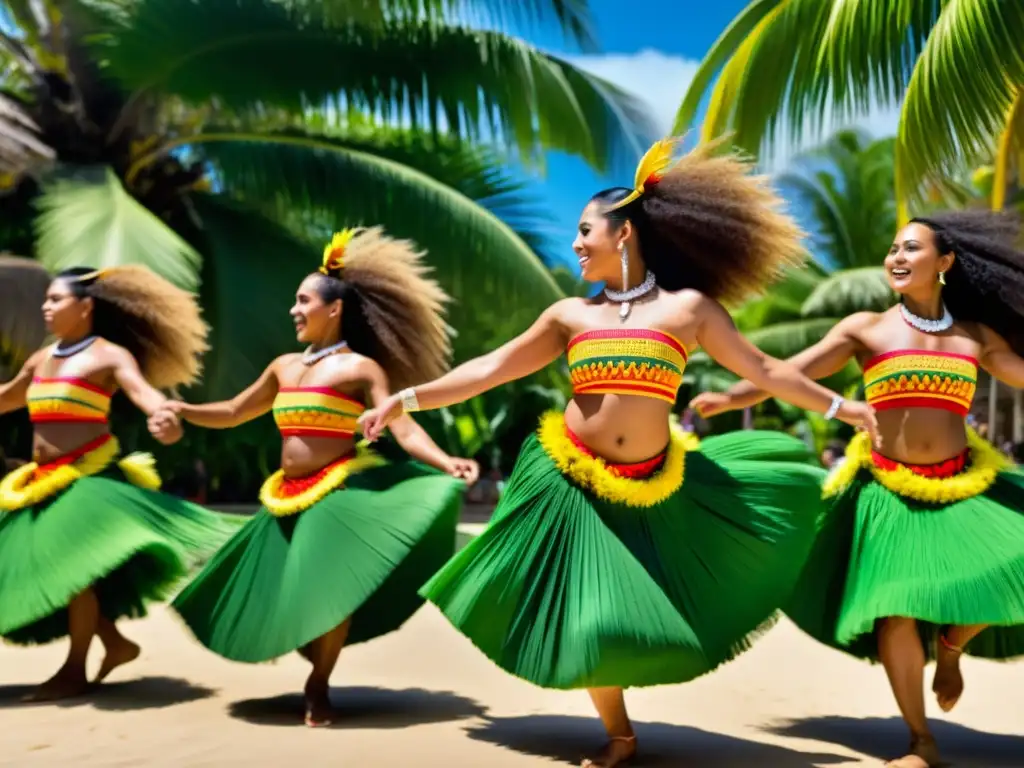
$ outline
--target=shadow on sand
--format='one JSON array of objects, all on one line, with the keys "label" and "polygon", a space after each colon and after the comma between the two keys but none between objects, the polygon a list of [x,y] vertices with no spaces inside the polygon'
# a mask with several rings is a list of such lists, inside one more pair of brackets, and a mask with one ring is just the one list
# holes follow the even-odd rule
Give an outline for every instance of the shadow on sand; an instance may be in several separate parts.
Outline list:
[{"label": "shadow on sand", "polygon": [[[899,717],[886,718],[820,717],[787,721],[762,729],[768,732],[783,736],[817,740],[844,746],[852,750],[884,760],[892,759],[905,753],[908,740],[906,727]],[[939,744],[943,759],[956,768],[1021,768],[1024,764],[1024,736],[987,733],[949,722],[931,721],[934,734]]]},{"label": "shadow on sand", "polygon": [[131,711],[162,708],[204,699],[216,694],[216,690],[193,684],[185,679],[157,676],[152,676],[121,682],[107,683],[91,688],[83,695],[68,699],[49,702],[23,702],[23,698],[35,689],[35,685],[0,686],[0,708],[57,706],[62,707],[90,706],[96,709],[108,711]]},{"label": "shadow on sand", "polygon": [[[331,727],[346,728],[394,729],[414,725],[447,722],[483,716],[486,710],[475,701],[450,692],[409,689],[397,690],[371,687],[332,688],[331,699],[338,713]],[[296,693],[261,699],[252,699],[233,702],[229,708],[229,716],[249,722],[264,725],[303,726],[304,703],[301,694]]]},{"label": "shadow on sand", "polygon": [[[780,746],[760,743],[689,727],[663,723],[634,722],[640,751],[630,764],[643,768],[657,766],[665,768],[690,765],[702,768],[750,768],[756,764],[775,768],[811,768],[854,762],[843,755],[803,752]],[[465,729],[470,738],[487,742],[527,755],[543,757],[577,766],[585,756],[593,757],[606,741],[605,734],[597,718],[547,715],[487,719],[485,724]]]}]

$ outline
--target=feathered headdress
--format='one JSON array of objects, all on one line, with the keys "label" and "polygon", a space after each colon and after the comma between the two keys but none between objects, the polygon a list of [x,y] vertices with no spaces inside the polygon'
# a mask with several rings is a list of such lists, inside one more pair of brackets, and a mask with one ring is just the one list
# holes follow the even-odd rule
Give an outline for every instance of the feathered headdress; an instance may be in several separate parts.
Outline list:
[{"label": "feathered headdress", "polygon": [[659,182],[665,173],[673,164],[673,151],[681,139],[677,138],[666,138],[658,141],[644,154],[638,164],[635,176],[633,191],[622,200],[610,206],[608,210],[613,210],[626,206],[640,197],[645,191]]},{"label": "feathered headdress", "polygon": [[327,276],[333,271],[341,271],[344,267],[344,254],[347,246],[356,233],[357,229],[347,228],[335,234],[330,242],[325,246],[322,264],[318,271]]}]

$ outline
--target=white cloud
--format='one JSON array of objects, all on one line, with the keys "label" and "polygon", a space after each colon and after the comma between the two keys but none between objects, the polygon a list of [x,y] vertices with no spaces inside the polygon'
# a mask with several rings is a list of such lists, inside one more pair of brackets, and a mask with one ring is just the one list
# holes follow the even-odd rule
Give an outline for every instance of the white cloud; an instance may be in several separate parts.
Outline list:
[{"label": "white cloud", "polygon": [[664,136],[670,132],[678,109],[699,65],[697,61],[651,49],[645,49],[633,54],[619,54],[576,56],[569,59],[573,64],[630,92],[648,104],[657,127]]},{"label": "white cloud", "polygon": [[[576,56],[569,59],[577,66],[619,86],[640,98],[649,105],[651,114],[660,133],[665,136],[671,131],[677,111],[698,69],[699,61],[653,49],[645,49],[633,54],[619,54]],[[782,142],[769,158],[763,158],[764,166],[770,170],[778,170],[798,151],[813,146],[839,128],[856,126],[864,128],[877,138],[895,135],[898,122],[899,108],[874,106],[865,113],[847,121],[825,120],[820,134],[805,131],[805,138],[800,146],[787,146]]]}]

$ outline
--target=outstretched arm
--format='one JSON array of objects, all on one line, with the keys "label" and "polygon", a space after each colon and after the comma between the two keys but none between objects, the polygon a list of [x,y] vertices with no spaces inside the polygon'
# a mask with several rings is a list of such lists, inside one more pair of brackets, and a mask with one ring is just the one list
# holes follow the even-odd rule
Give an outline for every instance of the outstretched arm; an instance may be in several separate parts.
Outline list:
[{"label": "outstretched arm", "polygon": [[198,405],[175,401],[168,401],[167,409],[176,414],[182,419],[197,426],[215,429],[231,428],[248,422],[266,413],[271,409],[279,388],[277,369],[280,358],[271,363],[254,383],[235,397],[229,400]]},{"label": "outstretched arm", "polygon": [[44,351],[40,350],[30,356],[13,379],[0,385],[0,414],[6,413],[25,407],[27,392],[38,365],[44,357]]},{"label": "outstretched arm", "polygon": [[[822,413],[830,412],[838,395],[808,378],[796,365],[769,356],[757,348],[738,331],[728,313],[716,302],[708,300],[702,308],[697,336],[699,342],[709,355],[731,371],[746,378],[756,387],[802,408]],[[865,429],[877,440],[877,426],[872,409],[864,403],[843,401],[834,416]],[[830,358],[829,366],[819,363],[818,371],[826,371],[841,359],[836,353]],[[848,354],[842,363],[849,359]]]},{"label": "outstretched arm", "polygon": [[1024,359],[1013,350],[1004,338],[988,327],[982,326],[982,349],[979,362],[981,367],[1001,382],[1018,389],[1024,388]]},{"label": "outstretched arm", "polygon": [[[399,445],[412,457],[451,475],[465,479],[470,484],[474,483],[479,473],[475,462],[452,458],[437,445],[422,427],[407,414],[403,414],[393,421],[390,426],[391,431]],[[369,383],[370,402],[377,407],[388,399],[390,392],[386,374],[378,363],[366,358],[360,364],[360,373]]]},{"label": "outstretched arm", "polygon": [[[415,387],[414,392],[418,410],[431,410],[462,402],[503,384],[535,373],[558,358],[565,348],[566,330],[561,319],[566,303],[571,299],[558,302],[547,309],[527,331],[504,345],[485,355],[466,362],[431,382]],[[368,438],[375,439],[384,428],[404,412],[400,395],[393,395],[364,415],[360,422]]]},{"label": "outstretched arm", "polygon": [[[788,359],[787,363],[809,379],[822,379],[841,371],[854,356],[857,348],[855,332],[874,316],[867,313],[859,313],[841,321],[829,331],[821,341]],[[749,379],[737,383],[722,393],[702,393],[690,403],[705,418],[725,412],[754,406],[773,396],[771,391]]]}]

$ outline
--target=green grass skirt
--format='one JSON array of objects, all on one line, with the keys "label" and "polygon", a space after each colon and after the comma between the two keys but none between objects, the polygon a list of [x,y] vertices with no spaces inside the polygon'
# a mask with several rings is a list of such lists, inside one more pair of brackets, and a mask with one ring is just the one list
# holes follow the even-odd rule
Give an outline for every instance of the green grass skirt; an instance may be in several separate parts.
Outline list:
[{"label": "green grass skirt", "polygon": [[946,505],[925,504],[904,498],[880,485],[868,471],[861,471],[849,488],[835,498],[786,612],[807,633],[824,643],[861,658],[878,661],[876,622],[888,616],[917,618],[926,653],[933,660],[938,629],[947,625],[992,624],[965,649],[971,655],[1000,660],[1024,655],[1024,475],[1014,471],[1002,472],[985,494]]},{"label": "green grass skirt", "polygon": [[125,480],[121,470],[113,466],[102,473],[75,481],[71,486],[35,507],[0,513],[0,637],[9,642],[24,645],[47,643],[67,635],[67,606],[73,597],[91,585],[96,589],[102,615],[111,620],[145,616],[147,602],[166,599],[185,575],[193,560],[216,549],[235,529],[225,519],[196,505],[165,494],[136,487]]},{"label": "green grass skirt", "polygon": [[642,508],[607,502],[580,488],[561,473],[534,434],[527,439],[491,524],[421,590],[463,634],[504,670],[540,686],[561,689],[601,686],[646,686],[688,681],[710,671],[747,648],[754,635],[771,621],[796,581],[823,508],[819,492],[824,472],[806,463],[810,456],[801,442],[781,434],[749,431],[707,439],[698,451],[687,454],[683,487],[657,506]]},{"label": "green grass skirt", "polygon": [[277,517],[263,507],[207,564],[172,604],[202,644],[219,655],[239,662],[262,663],[292,652],[353,617],[347,645],[366,641],[397,629],[424,603],[416,591],[453,554],[464,483],[413,462],[404,461],[358,472],[346,484],[299,514]]}]

